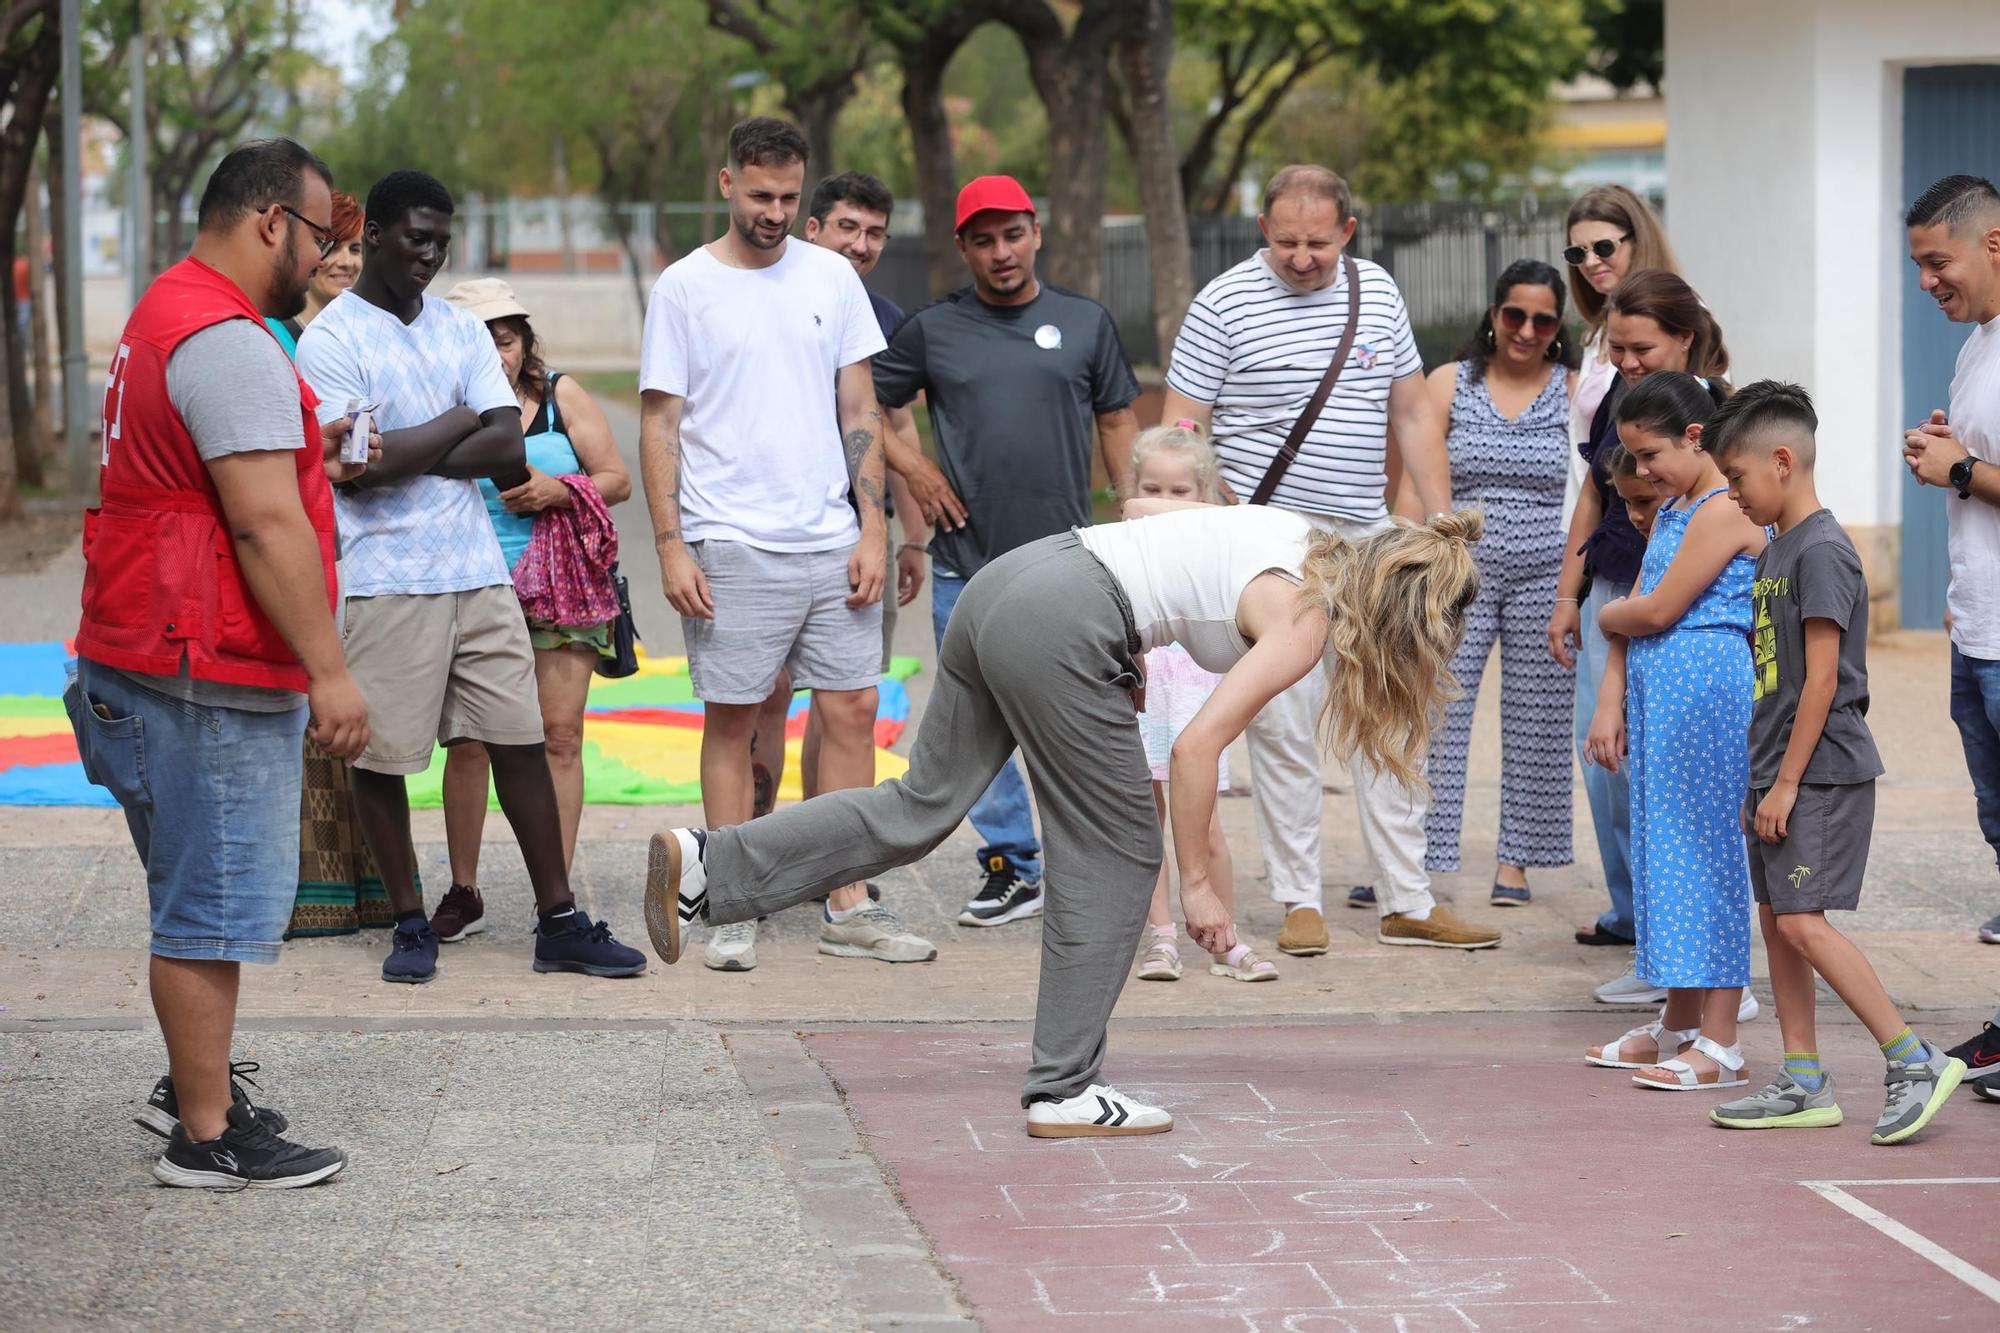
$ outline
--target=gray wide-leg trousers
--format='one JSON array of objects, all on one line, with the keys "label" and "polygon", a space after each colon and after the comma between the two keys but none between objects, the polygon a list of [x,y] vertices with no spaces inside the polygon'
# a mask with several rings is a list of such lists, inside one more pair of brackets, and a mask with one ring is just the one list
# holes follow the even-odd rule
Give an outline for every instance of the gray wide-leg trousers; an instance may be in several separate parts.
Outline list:
[{"label": "gray wide-leg trousers", "polygon": [[1107,1022],[1131,966],[1163,851],[1131,694],[1140,677],[1137,637],[1123,590],[1073,534],[1060,534],[1003,555],[969,582],[954,612],[939,651],[939,672],[903,777],[870,788],[832,791],[759,819],[710,832],[705,855],[709,920],[719,925],[772,913],[924,857],[953,832],[1017,746],[1025,759],[1043,825],[1046,865],[1041,975],[1032,1056],[1023,1099],[1075,1096],[1096,1080],[1105,1050]]}]

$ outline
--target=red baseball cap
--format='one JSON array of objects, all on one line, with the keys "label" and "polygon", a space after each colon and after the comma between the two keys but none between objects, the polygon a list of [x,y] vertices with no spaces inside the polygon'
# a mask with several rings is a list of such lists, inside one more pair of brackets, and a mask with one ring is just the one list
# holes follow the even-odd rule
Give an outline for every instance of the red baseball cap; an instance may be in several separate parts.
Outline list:
[{"label": "red baseball cap", "polygon": [[981,211],[1024,212],[1034,216],[1036,210],[1031,198],[1016,179],[1003,175],[989,175],[975,178],[963,187],[957,196],[955,231],[961,231],[973,216]]}]

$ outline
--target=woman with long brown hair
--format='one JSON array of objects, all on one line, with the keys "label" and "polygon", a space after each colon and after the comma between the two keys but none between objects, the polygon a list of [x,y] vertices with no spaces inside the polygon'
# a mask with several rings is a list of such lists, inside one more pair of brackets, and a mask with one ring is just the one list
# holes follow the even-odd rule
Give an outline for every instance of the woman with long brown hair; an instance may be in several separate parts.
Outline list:
[{"label": "woman with long brown hair", "polygon": [[834,791],[742,825],[655,835],[645,896],[650,935],[664,962],[679,958],[684,924],[701,918],[717,925],[779,910],[925,856],[951,833],[1018,745],[1037,793],[1048,850],[1042,972],[1031,1067],[1023,1096],[1033,1137],[1166,1132],[1172,1116],[1097,1083],[1111,1010],[1129,972],[1163,849],[1135,707],[1144,652],[1175,642],[1221,680],[1171,746],[1168,795],[1185,924],[1196,945],[1215,954],[1233,950],[1237,932],[1211,881],[1209,833],[1221,754],[1263,706],[1318,667],[1329,677],[1325,736],[1344,759],[1359,754],[1398,784],[1418,783],[1434,717],[1453,687],[1448,666],[1480,580],[1470,547],[1484,527],[1478,512],[1441,515],[1421,527],[1404,521],[1358,543],[1315,530],[1303,515],[1265,506],[1220,507],[1141,498],[1126,503],[1129,521],[1053,535],[1001,556],[970,580],[939,649],[939,675],[903,777],[871,788]]}]

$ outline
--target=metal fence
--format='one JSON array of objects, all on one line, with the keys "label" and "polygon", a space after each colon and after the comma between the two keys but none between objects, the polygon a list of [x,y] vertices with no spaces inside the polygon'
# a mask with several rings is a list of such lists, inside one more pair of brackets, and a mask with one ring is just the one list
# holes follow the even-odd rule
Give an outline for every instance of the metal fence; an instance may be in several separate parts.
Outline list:
[{"label": "metal fence", "polygon": [[[1537,258],[1559,266],[1567,201],[1530,198],[1498,205],[1452,203],[1375,205],[1361,209],[1354,251],[1386,267],[1398,281],[1428,362],[1444,357],[1485,307],[1500,272],[1517,258]],[[647,280],[667,256],[682,254],[726,225],[726,209],[720,203],[605,206],[580,199],[476,202],[461,209],[452,266],[474,272],[626,272],[636,256]],[[1101,300],[1114,315],[1130,358],[1137,364],[1161,364],[1164,350],[1156,346],[1151,289],[1151,258],[1142,218],[1107,218],[1103,231]],[[930,299],[921,222],[899,212],[892,237],[869,285],[909,310]],[[1197,288],[1255,252],[1263,243],[1254,218],[1204,215],[1189,219]]]}]

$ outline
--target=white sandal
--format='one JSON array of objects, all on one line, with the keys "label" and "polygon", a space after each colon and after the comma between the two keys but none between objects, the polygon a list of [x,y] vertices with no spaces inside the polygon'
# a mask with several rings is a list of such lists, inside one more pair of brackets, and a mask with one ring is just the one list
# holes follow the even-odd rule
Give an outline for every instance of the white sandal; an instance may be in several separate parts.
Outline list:
[{"label": "white sandal", "polygon": [[[1586,1062],[1594,1066],[1617,1069],[1643,1069],[1658,1066],[1662,1059],[1670,1058],[1669,1049],[1677,1054],[1681,1045],[1699,1039],[1699,1029],[1685,1030],[1666,1029],[1661,1021],[1656,1021],[1630,1030],[1602,1049],[1600,1056],[1585,1055]],[[1641,1038],[1651,1038],[1655,1046],[1654,1057],[1649,1060],[1638,1059],[1635,1052],[1626,1051],[1626,1044]]]},{"label": "white sandal", "polygon": [[1671,1081],[1634,1076],[1632,1081],[1637,1086],[1662,1090],[1679,1091],[1723,1089],[1747,1085],[1750,1079],[1743,1072],[1745,1061],[1739,1044],[1725,1047],[1703,1036],[1697,1036],[1691,1049],[1705,1056],[1719,1067],[1713,1079],[1696,1070],[1685,1059],[1677,1058],[1661,1062],[1649,1067],[1658,1069],[1673,1076]]},{"label": "white sandal", "polygon": [[1182,977],[1182,963],[1175,945],[1164,940],[1153,944],[1143,955],[1137,975],[1139,980],[1177,982]]},{"label": "white sandal", "polygon": [[1251,950],[1244,954],[1239,964],[1232,966],[1226,960],[1226,956],[1213,956],[1209,970],[1211,975],[1225,977],[1241,982],[1264,982],[1278,980],[1277,964]]}]

